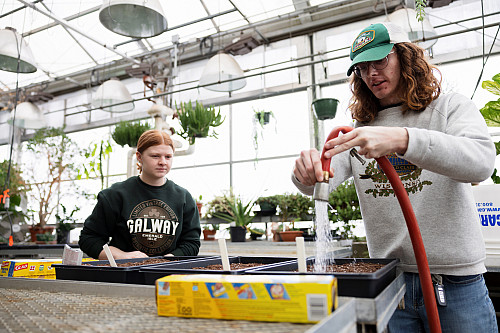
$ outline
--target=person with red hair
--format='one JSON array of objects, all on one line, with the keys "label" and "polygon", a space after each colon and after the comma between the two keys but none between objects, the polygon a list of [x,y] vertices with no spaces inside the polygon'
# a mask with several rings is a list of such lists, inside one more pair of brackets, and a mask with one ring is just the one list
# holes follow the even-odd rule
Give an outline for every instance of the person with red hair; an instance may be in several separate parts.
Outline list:
[{"label": "person with red hair", "polygon": [[149,130],[142,134],[138,141],[136,154],[140,175],[129,178],[123,182],[115,183],[111,187],[100,192],[97,197],[98,201],[92,213],[86,220],[78,242],[81,250],[91,257],[98,259],[107,259],[103,246],[109,242],[109,248],[115,259],[143,258],[143,257],[169,255],[182,256],[195,256],[199,253],[201,231],[198,211],[194,200],[188,191],[165,177],[171,168],[175,149],[172,141],[169,135],[162,131],[156,130]]}]

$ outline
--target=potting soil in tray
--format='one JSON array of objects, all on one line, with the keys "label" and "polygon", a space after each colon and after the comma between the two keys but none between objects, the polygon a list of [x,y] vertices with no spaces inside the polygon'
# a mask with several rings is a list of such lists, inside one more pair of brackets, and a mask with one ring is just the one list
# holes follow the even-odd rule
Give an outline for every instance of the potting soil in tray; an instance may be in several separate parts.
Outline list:
[{"label": "potting soil in tray", "polygon": [[144,274],[145,284],[154,284],[156,280],[162,277],[174,274],[241,274],[246,270],[255,268],[256,266],[261,267],[268,267],[278,263],[289,262],[297,259],[293,257],[257,257],[235,256],[233,257],[229,257],[229,261],[231,269],[230,271],[224,271],[222,268],[222,262],[220,258],[205,259],[194,261],[173,263],[166,265],[157,265],[149,267],[144,267],[139,270]]},{"label": "potting soil in tray", "polygon": [[56,279],[100,282],[124,283],[135,284],[144,284],[144,275],[140,271],[140,267],[150,267],[161,264],[165,265],[177,263],[183,261],[198,260],[210,258],[215,258],[215,256],[171,256],[167,257],[161,256],[156,257],[146,258],[122,259],[115,260],[118,267],[111,267],[108,260],[95,261],[79,265],[71,265],[55,264],[56,274]]},{"label": "potting soil in tray", "polygon": [[[282,275],[289,274],[334,275],[338,280],[338,292],[339,296],[374,298],[396,278],[396,269],[399,259],[383,259],[349,258],[335,259],[334,263],[327,264],[327,272],[323,273],[311,272],[308,267],[314,265],[314,258],[307,258],[308,273],[298,273],[298,264],[296,260],[291,262],[278,264],[266,267],[259,267],[252,269],[246,270],[244,274],[275,274]],[[377,266],[382,266],[375,270]],[[372,264],[376,264],[375,268]]]}]

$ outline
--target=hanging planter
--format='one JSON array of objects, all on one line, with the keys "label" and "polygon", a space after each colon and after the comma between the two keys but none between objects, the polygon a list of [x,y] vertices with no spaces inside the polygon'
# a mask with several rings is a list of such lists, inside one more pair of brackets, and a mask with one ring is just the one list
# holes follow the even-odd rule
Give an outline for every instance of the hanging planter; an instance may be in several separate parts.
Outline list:
[{"label": "hanging planter", "polygon": [[335,117],[339,101],[337,99],[331,98],[321,98],[323,99],[318,99],[314,101],[313,100],[312,106],[317,118],[317,119],[321,120],[332,119]]},{"label": "hanging planter", "polygon": [[266,125],[270,122],[270,118],[272,114],[274,118],[274,116],[271,111],[256,111],[255,113],[255,117],[258,123],[260,123],[262,127],[262,125]]},{"label": "hanging planter", "polygon": [[[182,130],[179,135],[185,139],[192,145],[194,144],[196,138],[212,137],[217,138],[217,133],[213,129],[213,128],[221,125],[225,119],[221,116],[220,111],[216,111],[214,107],[212,106],[205,108],[200,102],[196,101],[194,106],[190,101],[187,103],[182,103],[178,109],[177,114]],[[208,133],[212,127],[212,133]]]}]

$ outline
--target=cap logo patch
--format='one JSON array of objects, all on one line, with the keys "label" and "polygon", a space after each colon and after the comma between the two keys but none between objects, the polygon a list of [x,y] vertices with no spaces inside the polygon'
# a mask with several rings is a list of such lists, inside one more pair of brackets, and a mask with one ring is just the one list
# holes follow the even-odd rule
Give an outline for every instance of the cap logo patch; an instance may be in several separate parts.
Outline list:
[{"label": "cap logo patch", "polygon": [[374,40],[375,36],[375,30],[368,30],[361,33],[360,33],[352,45],[352,50],[351,52],[353,53],[360,49],[366,45]]}]

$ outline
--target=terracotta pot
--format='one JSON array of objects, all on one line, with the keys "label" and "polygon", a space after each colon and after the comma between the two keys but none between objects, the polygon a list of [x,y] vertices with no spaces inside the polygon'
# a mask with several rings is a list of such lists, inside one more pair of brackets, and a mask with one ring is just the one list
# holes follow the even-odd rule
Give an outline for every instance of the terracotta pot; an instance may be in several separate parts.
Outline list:
[{"label": "terracotta pot", "polygon": [[204,204],[200,202],[196,202],[197,207],[199,214],[201,220],[202,215],[201,210],[203,205]]},{"label": "terracotta pot", "polygon": [[280,240],[285,242],[286,241],[295,241],[296,237],[300,237],[303,236],[303,232],[301,231],[280,231],[279,234]]},{"label": "terracotta pot", "polygon": [[33,226],[30,226],[29,228],[31,236],[31,242],[37,242],[37,234],[43,234],[47,233],[51,234],[54,231],[55,227],[56,226],[49,226],[41,227],[37,225]]},{"label": "terracotta pot", "polygon": [[203,234],[204,240],[210,241],[214,241],[215,239],[216,230],[203,230]]}]

